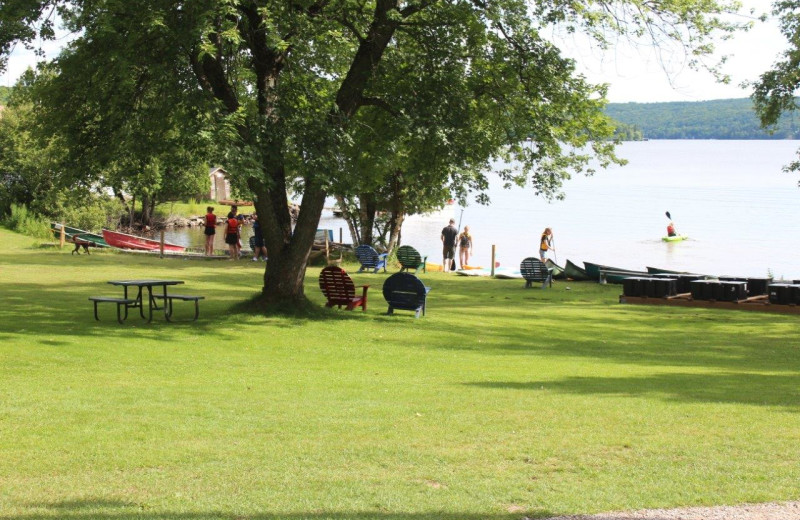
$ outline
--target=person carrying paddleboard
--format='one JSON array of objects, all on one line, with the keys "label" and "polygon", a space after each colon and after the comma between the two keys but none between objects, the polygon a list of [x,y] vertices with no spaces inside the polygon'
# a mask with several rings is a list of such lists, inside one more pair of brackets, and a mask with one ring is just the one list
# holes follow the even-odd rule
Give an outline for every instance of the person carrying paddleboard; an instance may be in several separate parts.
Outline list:
[{"label": "person carrying paddleboard", "polygon": [[546,262],[547,251],[555,251],[555,248],[552,247],[552,240],[553,236],[551,228],[547,227],[544,231],[541,236],[539,252],[541,262],[544,263]]}]

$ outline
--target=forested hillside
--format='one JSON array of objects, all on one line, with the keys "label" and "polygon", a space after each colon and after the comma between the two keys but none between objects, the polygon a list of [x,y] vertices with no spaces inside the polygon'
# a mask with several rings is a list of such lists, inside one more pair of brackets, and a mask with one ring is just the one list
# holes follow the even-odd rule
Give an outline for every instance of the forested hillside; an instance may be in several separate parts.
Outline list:
[{"label": "forested hillside", "polygon": [[0,86],[0,105],[4,105],[6,102],[10,93],[10,88],[4,86]]},{"label": "forested hillside", "polygon": [[800,121],[795,121],[794,114],[789,114],[783,118],[773,134],[762,129],[753,109],[752,101],[748,98],[693,102],[633,103],[609,103],[606,112],[626,129],[622,134],[623,139],[630,138],[630,127],[640,130],[643,137],[653,139],[800,139]]}]

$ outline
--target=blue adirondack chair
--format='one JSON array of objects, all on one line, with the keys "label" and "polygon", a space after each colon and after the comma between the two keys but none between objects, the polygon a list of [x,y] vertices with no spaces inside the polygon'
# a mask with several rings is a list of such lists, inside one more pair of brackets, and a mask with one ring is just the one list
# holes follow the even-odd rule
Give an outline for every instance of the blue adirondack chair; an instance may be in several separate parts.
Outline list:
[{"label": "blue adirondack chair", "polygon": [[423,257],[420,254],[416,249],[408,245],[403,245],[398,248],[396,253],[398,261],[401,265],[401,271],[407,271],[411,269],[417,270],[421,268],[423,272],[426,272],[426,265],[427,256]]},{"label": "blue adirondack chair", "polygon": [[372,272],[377,273],[381,267],[386,273],[386,261],[387,255],[386,253],[378,254],[374,248],[368,245],[360,245],[355,250],[355,254],[361,265],[359,273],[365,270],[372,270]]},{"label": "blue adirondack chair", "polygon": [[528,288],[532,287],[532,282],[542,282],[542,289],[545,289],[548,285],[552,287],[552,269],[545,266],[539,259],[532,257],[528,257],[521,262],[520,269],[521,276],[527,281],[525,287]]},{"label": "blue adirondack chair", "polygon": [[387,278],[383,285],[383,294],[389,306],[387,314],[391,315],[395,309],[410,310],[415,312],[415,317],[419,319],[420,311],[424,317],[426,306],[426,299],[431,287],[426,287],[419,278],[409,273],[403,272],[398,272]]}]

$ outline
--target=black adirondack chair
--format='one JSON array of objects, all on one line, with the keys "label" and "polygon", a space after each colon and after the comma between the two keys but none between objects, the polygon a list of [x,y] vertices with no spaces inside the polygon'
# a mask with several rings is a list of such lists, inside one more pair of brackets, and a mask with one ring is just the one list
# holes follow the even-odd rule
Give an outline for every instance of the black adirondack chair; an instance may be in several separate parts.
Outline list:
[{"label": "black adirondack chair", "polygon": [[552,269],[545,266],[539,259],[532,257],[528,257],[523,260],[520,265],[520,272],[526,283],[525,287],[528,288],[532,287],[533,282],[542,282],[541,288],[544,289],[552,285]]},{"label": "black adirondack chair", "polygon": [[397,272],[385,280],[383,287],[383,294],[389,306],[387,314],[391,315],[395,309],[415,311],[415,317],[419,318],[420,314],[425,315],[427,295],[431,287],[426,287],[419,278],[409,273],[401,272]]}]

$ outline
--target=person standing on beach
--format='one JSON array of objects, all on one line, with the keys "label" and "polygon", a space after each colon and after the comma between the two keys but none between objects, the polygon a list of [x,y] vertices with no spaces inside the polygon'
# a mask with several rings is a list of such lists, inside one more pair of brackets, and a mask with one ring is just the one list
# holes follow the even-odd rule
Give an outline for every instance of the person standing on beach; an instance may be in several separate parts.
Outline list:
[{"label": "person standing on beach", "polygon": [[464,268],[468,265],[469,259],[472,254],[473,244],[472,236],[469,232],[469,226],[465,226],[464,231],[460,234],[458,239],[460,268]]},{"label": "person standing on beach", "polygon": [[540,259],[542,263],[546,262],[547,251],[556,251],[552,246],[552,240],[553,236],[551,228],[547,227],[544,231],[541,236],[539,252]]},{"label": "person standing on beach", "polygon": [[455,261],[455,254],[456,240],[458,236],[458,230],[455,226],[455,220],[451,218],[449,221],[449,225],[442,229],[441,238],[443,245],[443,271],[446,272],[453,270],[455,270],[453,264]]},{"label": "person standing on beach", "polygon": [[239,221],[237,218],[236,214],[238,210],[237,206],[232,206],[232,210],[228,213],[225,228],[225,242],[229,245],[230,260],[238,260],[239,256]]},{"label": "person standing on beach", "polygon": [[214,249],[214,241],[216,230],[217,219],[213,207],[209,206],[207,209],[204,222],[205,227],[204,231],[205,237],[205,255],[212,256]]},{"label": "person standing on beach", "polygon": [[253,212],[252,217],[253,225],[252,223],[253,231],[252,243],[253,255],[252,261],[258,261],[261,256],[263,256],[263,260],[267,261],[267,252],[257,214]]}]

